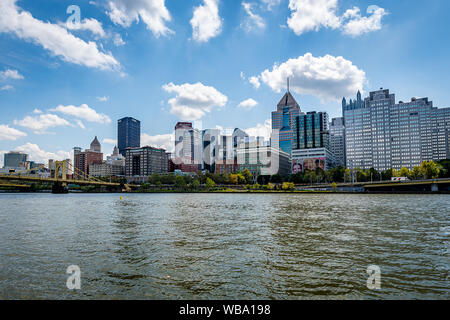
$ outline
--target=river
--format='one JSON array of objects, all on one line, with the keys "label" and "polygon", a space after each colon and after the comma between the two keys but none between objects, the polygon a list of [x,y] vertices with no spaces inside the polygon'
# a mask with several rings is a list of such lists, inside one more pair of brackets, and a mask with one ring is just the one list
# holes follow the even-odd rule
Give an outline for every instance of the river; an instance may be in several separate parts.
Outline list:
[{"label": "river", "polygon": [[[118,194],[0,194],[0,299],[450,299],[449,271],[450,195],[277,194],[124,194],[122,200]],[[67,289],[67,267],[77,265],[81,271],[81,290]],[[371,265],[380,267],[380,290],[369,289],[367,268]]]}]

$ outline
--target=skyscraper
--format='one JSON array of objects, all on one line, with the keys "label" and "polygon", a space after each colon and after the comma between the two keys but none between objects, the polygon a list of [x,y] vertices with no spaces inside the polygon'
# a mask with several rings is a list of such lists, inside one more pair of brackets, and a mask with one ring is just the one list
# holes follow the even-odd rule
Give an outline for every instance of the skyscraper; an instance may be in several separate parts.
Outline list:
[{"label": "skyscraper", "polygon": [[334,156],[330,150],[329,123],[329,118],[327,113],[323,112],[307,112],[309,113],[297,116],[292,127],[293,133],[292,155],[293,172],[294,174],[305,170],[315,170],[319,168],[325,170],[329,169],[335,165],[335,160]]},{"label": "skyscraper", "polygon": [[330,151],[334,154],[337,165],[345,167],[346,166],[345,143],[345,122],[343,117],[338,118],[333,118],[330,124]]},{"label": "skyscraper", "polygon": [[87,149],[83,152],[81,148],[77,147],[74,148],[74,160],[73,164],[74,168],[74,178],[78,179],[87,177],[90,173],[90,169],[91,165],[96,164],[103,164],[103,155],[101,152],[101,146],[96,136],[90,145],[90,149]]},{"label": "skyscraper", "polygon": [[448,158],[449,141],[448,137],[450,108],[440,109],[433,107],[433,103],[427,98],[412,98],[410,102],[395,102],[395,94],[391,94],[388,89],[381,89],[370,93],[369,97],[365,98],[363,103],[356,104],[352,102],[347,105],[343,99],[343,108],[346,130],[346,150],[347,168],[362,168],[367,169],[374,168],[380,171],[384,171],[392,168],[399,169],[403,167],[412,168],[419,165],[424,161],[436,161]]},{"label": "skyscraper", "polygon": [[139,148],[140,146],[141,129],[141,125],[140,121],[130,117],[125,117],[125,118],[118,120],[118,144],[119,152],[125,157],[127,148]]},{"label": "skyscraper", "polygon": [[272,112],[272,130],[275,130],[279,132],[279,148],[290,155],[292,150],[292,144],[293,134],[292,127],[296,117],[300,115],[301,111],[300,107],[292,95],[289,90],[289,84],[288,89],[286,93],[280,101],[277,106],[277,111]]}]

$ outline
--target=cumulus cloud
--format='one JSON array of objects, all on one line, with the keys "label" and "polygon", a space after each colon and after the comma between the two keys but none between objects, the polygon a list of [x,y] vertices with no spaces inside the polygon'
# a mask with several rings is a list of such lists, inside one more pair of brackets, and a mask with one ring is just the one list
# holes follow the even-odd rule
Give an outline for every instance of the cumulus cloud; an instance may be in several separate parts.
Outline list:
[{"label": "cumulus cloud", "polygon": [[217,37],[221,33],[222,27],[222,20],[219,15],[219,10],[218,6],[219,0],[204,0],[204,4],[194,8],[194,12],[193,17],[190,22],[193,30],[193,39],[198,42],[208,42],[212,38]]},{"label": "cumulus cloud", "polygon": [[248,32],[249,32],[256,29],[264,29],[266,26],[264,19],[253,11],[254,4],[249,3],[245,2],[242,2],[242,5],[247,15],[246,19],[244,21],[241,25],[241,29],[242,28]]},{"label": "cumulus cloud", "polygon": [[86,18],[84,19],[78,23],[68,22],[63,25],[64,26],[69,30],[85,31],[86,30],[91,32],[95,35],[100,37],[103,38],[107,35],[106,34],[102,26],[102,23],[95,19],[91,18]]},{"label": "cumulus cloud", "polygon": [[249,136],[254,137],[263,137],[267,140],[269,140],[272,132],[272,124],[271,120],[267,120],[263,123],[259,123],[254,127],[244,130]]},{"label": "cumulus cloud", "polygon": [[14,141],[20,138],[27,136],[27,134],[18,130],[14,128],[12,128],[7,125],[0,125],[0,141]]},{"label": "cumulus cloud", "polygon": [[295,34],[299,35],[311,31],[317,31],[322,28],[341,29],[343,33],[355,37],[370,32],[382,29],[381,20],[387,14],[386,10],[377,6],[371,6],[367,9],[368,17],[361,17],[360,10],[357,6],[349,9],[340,17],[338,13],[338,0],[289,0],[289,8],[292,12],[287,22],[289,28],[293,30]]},{"label": "cumulus cloud", "polygon": [[19,38],[36,44],[41,46],[52,54],[67,62],[88,67],[97,68],[104,70],[115,70],[120,68],[119,62],[109,53],[105,53],[100,51],[95,42],[86,42],[70,33],[64,28],[58,25],[36,19],[28,12],[16,6],[17,0],[2,0],[0,3],[0,32],[14,34]]},{"label": "cumulus cloud", "polygon": [[239,108],[243,108],[249,110],[257,106],[258,104],[258,102],[251,98],[241,102],[238,106]]},{"label": "cumulus cloud", "polygon": [[33,130],[35,134],[45,134],[47,129],[54,127],[63,126],[70,126],[70,123],[66,120],[56,115],[52,114],[42,114],[35,117],[30,116],[26,116],[23,120],[14,120],[14,124],[23,127]]},{"label": "cumulus cloud", "polygon": [[177,85],[170,83],[163,86],[164,90],[169,93],[175,93],[176,97],[169,100],[168,102],[171,106],[171,113],[183,120],[199,120],[212,110],[215,107],[224,107],[229,99],[223,94],[211,86],[206,86],[199,82],[200,83],[192,84],[186,83],[182,85]]},{"label": "cumulus cloud", "polygon": [[259,77],[254,76],[249,78],[249,82],[255,89],[259,89],[260,85],[261,85],[260,82]]},{"label": "cumulus cloud", "polygon": [[168,152],[173,152],[174,150],[175,138],[175,134],[170,134],[158,135],[152,136],[145,133],[141,135],[141,144],[145,146],[150,146],[164,149]]},{"label": "cumulus cloud", "polygon": [[81,119],[85,120],[89,122],[94,122],[103,124],[107,124],[111,123],[111,119],[106,114],[102,114],[98,113],[87,105],[83,104],[78,107],[72,105],[66,106],[61,105],[49,111],[62,113],[66,115],[70,115],[75,117]]},{"label": "cumulus cloud", "polygon": [[338,100],[345,96],[349,96],[362,89],[366,81],[365,72],[361,70],[350,61],[343,58],[326,55],[322,57],[314,57],[310,52],[295,59],[290,59],[280,65],[274,65],[271,71],[267,69],[261,73],[260,77],[263,82],[276,92],[280,92],[286,88],[286,79],[290,77],[290,86],[291,90],[299,94],[310,94],[318,97],[323,101]]},{"label": "cumulus cloud", "polygon": [[10,69],[8,69],[4,71],[0,71],[0,79],[7,80],[11,79],[12,80],[17,80],[24,79],[24,77],[16,70]]},{"label": "cumulus cloud", "polygon": [[367,10],[368,17],[361,17],[360,10],[357,6],[352,9],[348,9],[344,14],[343,18],[350,20],[344,25],[343,29],[343,33],[354,37],[367,33],[379,30],[383,27],[381,22],[383,17],[388,14],[385,9],[381,8],[377,6],[369,6]]},{"label": "cumulus cloud", "polygon": [[317,31],[322,27],[335,29],[340,27],[341,23],[339,17],[336,15],[338,0],[290,0],[289,4],[289,8],[292,12],[287,22],[288,26],[298,35],[302,34],[309,31]]},{"label": "cumulus cloud", "polygon": [[129,27],[134,21],[138,22],[141,20],[145,23],[147,27],[156,37],[165,36],[174,33],[166,26],[166,22],[171,22],[171,16],[165,5],[165,0],[108,0],[108,9],[107,13],[113,23],[120,25],[124,27]]},{"label": "cumulus cloud", "polygon": [[71,152],[59,151],[55,153],[42,150],[37,144],[33,144],[29,142],[24,145],[18,147],[14,150],[23,152],[29,155],[29,159],[38,163],[48,163],[48,160],[51,159],[59,161],[67,159],[72,159]]}]

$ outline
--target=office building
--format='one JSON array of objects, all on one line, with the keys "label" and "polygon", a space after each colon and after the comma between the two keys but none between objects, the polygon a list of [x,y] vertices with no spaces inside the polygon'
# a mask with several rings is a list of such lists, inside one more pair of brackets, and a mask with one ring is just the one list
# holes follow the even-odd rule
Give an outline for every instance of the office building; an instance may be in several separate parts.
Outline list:
[{"label": "office building", "polygon": [[365,169],[374,168],[379,171],[383,171],[393,168],[398,170],[404,167],[411,169],[425,161],[438,161],[448,158],[448,108],[440,109],[433,107],[433,103],[427,98],[412,98],[410,102],[402,102],[396,103],[395,96],[387,89],[370,92],[369,97],[365,98],[363,103],[346,104],[344,99],[343,104],[346,132],[346,160],[348,168],[361,168]]},{"label": "office building", "polygon": [[140,148],[127,148],[126,159],[125,174],[130,180],[137,181],[146,181],[148,177],[154,174],[163,174],[168,173],[168,156],[165,150],[147,146]]},{"label": "office building", "polygon": [[279,146],[273,146],[276,147],[280,147],[280,149],[289,154],[291,154],[292,148],[292,144],[293,134],[292,127],[297,116],[301,115],[301,111],[300,107],[292,95],[289,91],[289,85],[288,90],[280,101],[277,106],[277,111],[272,112],[272,129],[275,134],[279,133]]},{"label": "office building", "polygon": [[330,124],[330,148],[329,148],[331,152],[334,156],[336,161],[336,165],[344,167],[346,166],[345,143],[345,122],[343,117],[338,118],[333,118]]},{"label": "office building", "polygon": [[11,151],[12,152],[5,153],[4,156],[4,168],[15,169],[25,169],[27,168],[28,156],[29,155],[21,152]]},{"label": "office building", "polygon": [[291,162],[289,154],[278,148],[269,146],[265,143],[261,143],[261,141],[256,141],[252,142],[244,142],[239,145],[237,151],[237,171],[243,172],[246,168],[252,173],[255,183],[258,176],[272,176],[278,174],[284,176],[290,175],[291,171]]},{"label": "office building", "polygon": [[199,130],[194,128],[191,122],[178,122],[175,127],[175,151],[171,159],[175,166],[174,170],[180,170],[183,172],[196,172],[203,168],[202,149],[202,132]]},{"label": "office building", "polygon": [[90,145],[90,149],[87,149],[83,152],[81,148],[77,147],[74,148],[74,160],[73,164],[74,170],[73,174],[76,179],[82,179],[87,177],[90,173],[90,166],[94,164],[103,164],[103,154],[101,151],[101,145],[96,136]]},{"label": "office building", "polygon": [[296,117],[293,126],[293,148],[291,156],[292,160],[292,171],[294,174],[308,170],[314,170],[318,169],[327,170],[335,166],[336,161],[334,156],[330,150],[329,121],[328,113],[323,112],[310,112]]},{"label": "office building", "polygon": [[141,125],[140,121],[130,117],[125,117],[125,118],[118,120],[118,144],[119,152],[125,157],[127,148],[140,148],[141,130]]}]

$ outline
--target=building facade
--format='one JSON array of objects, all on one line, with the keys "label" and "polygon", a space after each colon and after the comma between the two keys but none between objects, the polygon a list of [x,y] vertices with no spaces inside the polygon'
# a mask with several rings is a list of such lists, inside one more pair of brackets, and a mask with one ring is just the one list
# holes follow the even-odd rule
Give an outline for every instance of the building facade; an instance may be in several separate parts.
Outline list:
[{"label": "building facade", "polygon": [[118,144],[119,152],[125,157],[127,148],[139,148],[141,140],[141,125],[140,121],[130,117],[126,117],[118,120]]},{"label": "building facade", "polygon": [[314,170],[318,169],[327,170],[335,166],[335,159],[330,149],[329,117],[327,113],[323,112],[310,112],[296,117],[293,127],[293,148],[291,156],[292,160],[292,171],[294,174],[308,170]]},{"label": "building facade", "polygon": [[272,176],[278,174],[284,176],[290,175],[291,171],[291,164],[290,155],[279,148],[268,146],[264,143],[257,142],[245,142],[240,144],[237,150],[237,171],[243,172],[246,168],[251,172],[255,181],[258,176]]},{"label": "building facade", "polygon": [[398,170],[404,167],[411,169],[425,161],[438,161],[448,158],[448,120],[449,108],[439,109],[433,107],[433,103],[427,98],[412,98],[410,102],[402,102],[396,103],[395,96],[387,89],[381,89],[370,93],[363,103],[346,104],[344,99],[343,104],[346,132],[346,167],[367,169],[374,168],[379,171],[383,171],[393,168]]},{"label": "building facade", "polygon": [[74,160],[73,162],[74,172],[73,172],[75,179],[83,179],[89,176],[90,172],[90,166],[94,164],[103,164],[103,154],[101,151],[101,146],[96,136],[90,145],[90,149],[87,149],[83,152],[81,148],[77,147],[74,148]]},{"label": "building facade", "polygon": [[289,90],[283,97],[280,101],[277,106],[277,111],[272,112],[272,129],[275,134],[279,133],[279,145],[273,147],[279,147],[283,151],[291,155],[292,147],[293,132],[292,128],[296,118],[302,113],[300,107],[292,95]]},{"label": "building facade", "polygon": [[345,167],[346,163],[345,132],[346,134],[345,127],[345,122],[343,117],[338,118],[333,118],[330,124],[330,151],[334,156],[336,161],[336,165],[339,166]]},{"label": "building facade", "polygon": [[181,170],[184,172],[196,172],[203,169],[202,148],[202,132],[199,130],[194,128],[192,122],[178,122],[175,127],[175,151],[172,157],[172,161],[176,167],[175,170]]},{"label": "building facade", "polygon": [[125,175],[128,177],[132,177],[145,179],[149,176],[156,173],[159,174],[163,174],[168,173],[168,156],[165,149],[161,149],[155,148],[147,146],[148,147],[136,148],[128,148],[127,151],[126,156]]},{"label": "building facade", "polygon": [[26,169],[27,167],[28,158],[28,154],[24,154],[26,153],[12,151],[4,154],[4,168],[8,168],[15,169],[23,168]]}]

